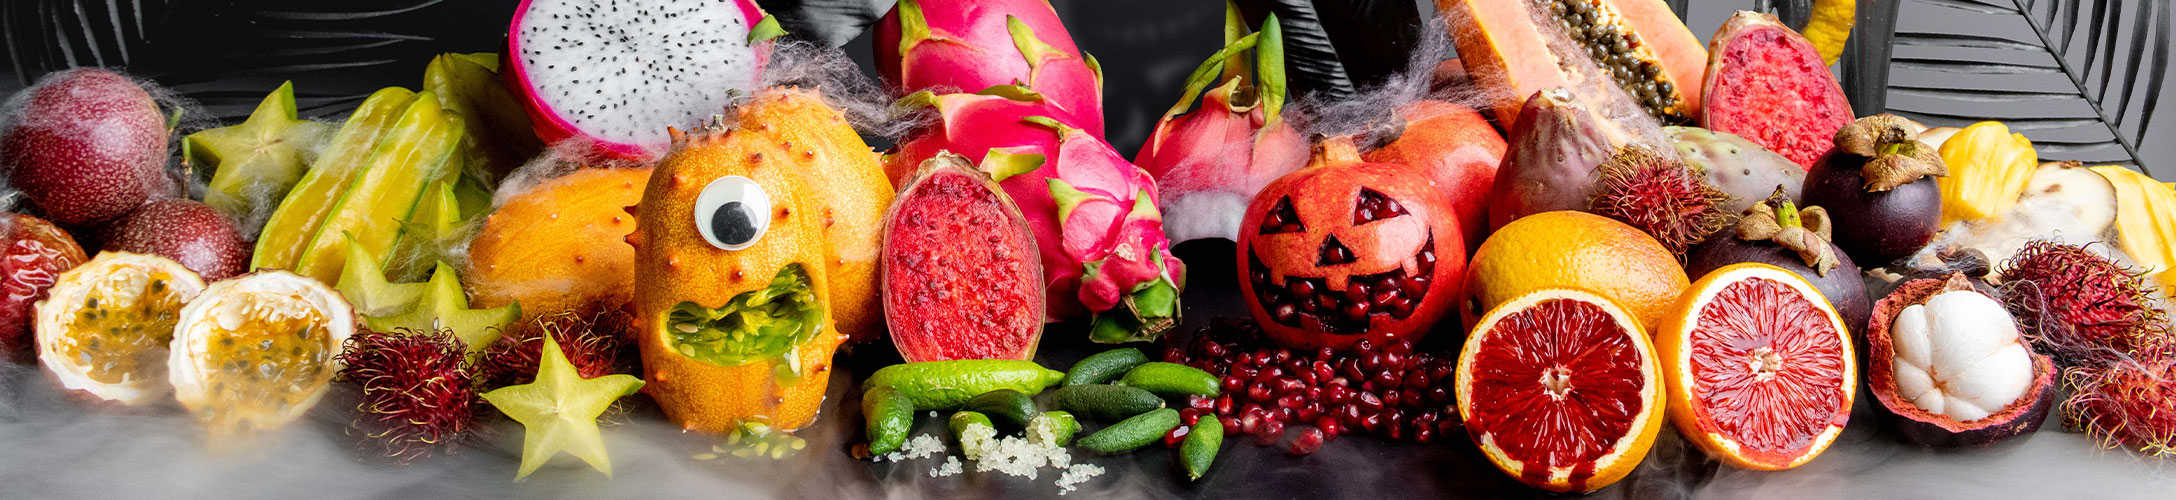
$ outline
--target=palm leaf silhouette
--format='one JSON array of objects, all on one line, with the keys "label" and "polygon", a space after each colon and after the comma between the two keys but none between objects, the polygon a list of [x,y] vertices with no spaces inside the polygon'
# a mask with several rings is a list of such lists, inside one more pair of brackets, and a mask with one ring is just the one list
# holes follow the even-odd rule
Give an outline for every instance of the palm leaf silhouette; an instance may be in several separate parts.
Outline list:
[{"label": "palm leaf silhouette", "polygon": [[1999,120],[2032,139],[2045,160],[2075,160],[2095,164],[2124,164],[2166,176],[2176,170],[2176,148],[2164,138],[2168,111],[2160,106],[2160,93],[2172,90],[2168,76],[2172,29],[2169,0],[1902,0],[1897,14],[1886,94],[1888,111],[1936,125],[1959,126],[1983,120]]},{"label": "palm leaf silhouette", "polygon": [[298,104],[306,115],[322,117],[345,113],[371,91],[393,85],[415,87],[429,58],[440,52],[494,51],[503,42],[505,18],[519,0],[98,0],[8,0],[0,3],[0,49],[4,49],[14,81],[0,82],[0,93],[21,87],[47,72],[78,66],[124,67],[133,74],[147,77],[200,104],[217,117],[231,121],[248,113],[267,91],[290,79],[296,82]]}]

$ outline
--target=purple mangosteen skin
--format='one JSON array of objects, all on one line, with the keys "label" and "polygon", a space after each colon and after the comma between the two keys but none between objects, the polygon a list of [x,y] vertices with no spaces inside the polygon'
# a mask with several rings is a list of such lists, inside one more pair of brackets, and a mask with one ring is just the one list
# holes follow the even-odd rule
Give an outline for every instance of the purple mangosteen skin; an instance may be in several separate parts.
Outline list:
[{"label": "purple mangosteen skin", "polygon": [[[1920,303],[1943,288],[1944,279],[1917,279],[1904,283],[1875,305],[1874,317],[1868,326],[1866,348],[1861,356],[1861,366],[1866,367],[1865,386],[1875,396],[1877,410],[1884,428],[1892,430],[1905,441],[1930,449],[1950,449],[1985,447],[2019,436],[2036,432],[2046,418],[2058,396],[2054,392],[2056,369],[2051,357],[2035,352],[2031,354],[2034,363],[2035,379],[2031,390],[2021,397],[2032,401],[2031,406],[2003,421],[1989,422],[1980,427],[1961,429],[1949,429],[1911,413],[1925,413],[1898,395],[1894,378],[1893,343],[1889,334],[1893,317],[1911,304]],[[1993,297],[1976,281],[1974,286]]]},{"label": "purple mangosteen skin", "polygon": [[1939,229],[1941,206],[1939,189],[1933,177],[1922,178],[1885,192],[1866,192],[1862,170],[1866,158],[1832,151],[1809,172],[1802,192],[1804,206],[1824,206],[1833,224],[1834,244],[1859,262],[1882,266],[1908,257],[1932,241]]}]

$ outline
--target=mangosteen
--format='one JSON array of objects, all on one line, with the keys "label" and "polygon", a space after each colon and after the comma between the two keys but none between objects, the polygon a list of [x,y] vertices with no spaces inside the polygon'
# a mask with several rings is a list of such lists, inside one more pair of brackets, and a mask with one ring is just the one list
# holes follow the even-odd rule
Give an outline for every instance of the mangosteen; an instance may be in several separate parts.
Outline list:
[{"label": "mangosteen", "polygon": [[232,221],[215,209],[203,203],[185,199],[170,199],[145,204],[114,222],[104,249],[161,255],[173,259],[209,281],[219,281],[246,271],[251,251]]},{"label": "mangosteen", "polygon": [[1812,206],[1800,210],[1791,201],[1786,191],[1779,189],[1767,200],[1755,204],[1739,219],[1736,230],[1714,236],[1686,252],[1686,271],[1693,280],[1716,269],[1736,263],[1755,262],[1773,265],[1790,271],[1809,281],[1831,304],[1853,332],[1863,332],[1869,318],[1870,304],[1861,271],[1852,258],[1829,241],[1830,223],[1825,208]]},{"label": "mangosteen", "polygon": [[1895,115],[1884,114],[1858,119],[1837,132],[1836,147],[1809,171],[1801,194],[1805,204],[1826,207],[1835,223],[1835,244],[1858,261],[1876,265],[1886,265],[1910,256],[1931,241],[1939,229],[1941,210],[1940,190],[1934,178],[1946,175],[1946,167],[1935,150],[1915,140],[1911,131],[1916,124]]},{"label": "mangosteen", "polygon": [[1932,448],[1982,447],[2038,430],[2053,403],[2056,368],[2051,358],[2032,350],[2018,323],[1998,298],[1963,273],[1953,273],[1946,279],[1917,279],[1908,281],[1877,303],[1867,331],[1866,377],[1868,388],[1876,397],[1884,421],[1906,441]]}]

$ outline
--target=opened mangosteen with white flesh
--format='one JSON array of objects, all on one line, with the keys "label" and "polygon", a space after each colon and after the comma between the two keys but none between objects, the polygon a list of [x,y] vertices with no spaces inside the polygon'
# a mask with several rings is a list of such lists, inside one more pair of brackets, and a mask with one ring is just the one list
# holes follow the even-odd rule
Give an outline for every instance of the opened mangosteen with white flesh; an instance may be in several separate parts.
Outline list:
[{"label": "opened mangosteen with white flesh", "polygon": [[1938,448],[1985,446],[2037,430],[2051,407],[2055,368],[2051,358],[2032,351],[2018,325],[2001,301],[1962,273],[1953,273],[1946,279],[1918,279],[1906,282],[1877,304],[1867,332],[1869,346],[1867,380],[1887,419],[1904,439],[1922,446]]},{"label": "opened mangosteen with white flesh", "polygon": [[1311,166],[1278,179],[1256,196],[1243,220],[1238,252],[1250,311],[1270,337],[1286,347],[1345,349],[1364,337],[1376,345],[1388,345],[1395,340],[1416,341],[1450,310],[1462,284],[1465,259],[1462,234],[1449,200],[1422,177],[1412,175],[1401,165],[1360,162],[1349,137],[1335,137],[1318,146]]}]

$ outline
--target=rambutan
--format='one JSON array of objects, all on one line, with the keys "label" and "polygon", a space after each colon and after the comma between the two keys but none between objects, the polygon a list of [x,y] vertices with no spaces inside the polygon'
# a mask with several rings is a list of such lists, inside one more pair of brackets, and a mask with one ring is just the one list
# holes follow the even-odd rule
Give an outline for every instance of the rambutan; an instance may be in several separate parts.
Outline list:
[{"label": "rambutan", "polygon": [[1620,149],[1598,168],[1599,181],[1589,205],[1591,212],[1627,223],[1648,233],[1674,253],[1682,256],[1686,250],[1729,224],[1733,215],[1723,209],[1730,196],[1710,184],[1705,173],[1676,159],[1636,146],[1627,146]]},{"label": "rambutan", "polygon": [[2035,240],[2006,262],[1999,274],[2014,313],[2020,313],[2030,325],[2028,335],[2038,349],[2054,356],[2066,366],[2101,367],[2128,357],[2144,357],[2176,347],[2176,335],[2172,335],[2164,309],[2142,276],[2085,246]]},{"label": "rambutan", "polygon": [[483,405],[466,362],[465,345],[450,330],[422,331],[403,329],[393,332],[360,331],[348,339],[339,358],[344,365],[340,378],[359,387],[357,413],[349,428],[349,435],[362,437],[368,446],[380,449],[385,456],[403,464],[430,456],[470,433]]},{"label": "rambutan", "polygon": [[2105,447],[2131,449],[2150,456],[2161,457],[2176,456],[2176,357],[2161,355],[2142,358],[2121,360],[2100,368],[2076,368],[2066,371],[2064,379],[2073,394],[2061,404],[2065,426],[2081,430]]},{"label": "rambutan", "polygon": [[582,378],[591,378],[620,373],[633,374],[638,372],[634,349],[630,348],[627,334],[633,318],[623,308],[598,305],[579,309],[570,309],[536,316],[512,326],[485,351],[479,362],[478,372],[485,388],[495,388],[532,382],[538,370],[544,335],[552,335]]}]

